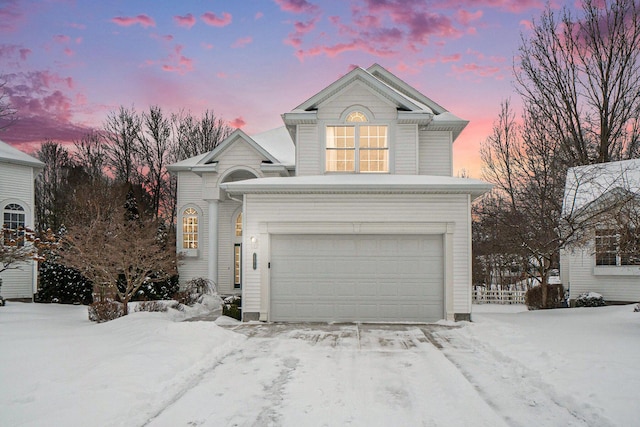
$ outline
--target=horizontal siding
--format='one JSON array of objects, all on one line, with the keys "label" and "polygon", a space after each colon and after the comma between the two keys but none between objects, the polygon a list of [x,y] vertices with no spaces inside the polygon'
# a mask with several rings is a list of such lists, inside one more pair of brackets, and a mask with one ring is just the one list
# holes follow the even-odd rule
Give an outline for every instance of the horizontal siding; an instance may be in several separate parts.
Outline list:
[{"label": "horizontal siding", "polygon": [[218,241],[218,291],[222,294],[229,294],[234,292],[233,257],[233,251],[235,240],[235,225],[234,221],[236,213],[241,206],[238,202],[227,200],[219,204]]},{"label": "horizontal siding", "polygon": [[419,131],[419,174],[424,175],[452,176],[452,151],[451,132],[447,131]]},{"label": "horizontal siding", "polygon": [[220,156],[217,158],[218,164],[218,182],[215,184],[220,184],[219,180],[224,178],[227,173],[232,170],[237,169],[240,167],[253,171],[257,176],[260,176],[260,167],[262,163],[266,158],[259,154],[256,150],[243,140],[239,139],[231,146],[222,152]]},{"label": "horizontal siding", "polygon": [[318,129],[317,125],[298,125],[298,131],[296,148],[297,160],[296,173],[298,176],[309,175],[317,175],[324,172],[324,144],[319,141]]},{"label": "horizontal siding", "polygon": [[347,108],[357,105],[365,106],[375,116],[375,120],[386,121],[395,120],[397,117],[397,108],[375,91],[362,83],[358,82],[353,82],[342,91],[319,106],[317,116],[319,120],[337,120]]},{"label": "horizontal siding", "polygon": [[[353,222],[387,222],[394,224],[401,222],[455,222],[455,231],[453,237],[453,312],[468,313],[470,309],[469,232],[468,196],[464,195],[431,195],[417,196],[395,195],[263,195],[248,195],[246,203],[247,214],[245,236],[259,236],[261,222]],[[245,269],[245,278],[243,294],[243,304],[246,312],[257,312],[260,308],[260,271],[268,260],[261,261],[257,270]],[[251,254],[245,251],[245,267]]]},{"label": "horizontal siding", "polygon": [[177,225],[177,253],[181,252],[181,244],[182,240],[181,229],[181,214],[186,205],[194,205],[200,208],[203,215],[199,220],[199,245],[197,257],[185,257],[180,264],[178,268],[180,277],[180,283],[184,283],[192,279],[201,277],[206,278],[208,274],[207,258],[208,256],[208,244],[207,240],[208,230],[208,203],[202,199],[202,179],[197,175],[191,172],[178,172]]},{"label": "horizontal siding", "polygon": [[26,226],[33,227],[35,223],[34,218],[34,171],[31,167],[0,162],[0,210],[9,202],[18,202],[25,208],[26,218],[25,217]]},{"label": "horizontal siding", "polygon": [[[640,275],[622,276],[614,275],[593,275],[593,270],[595,266],[595,257],[592,245],[588,245],[582,248],[577,248],[573,250],[564,251],[561,261],[561,271],[566,268],[570,271],[562,273],[565,287],[569,287],[571,300],[577,298],[581,293],[590,292],[596,292],[602,295],[606,301],[619,301],[636,302],[640,301]],[[640,266],[635,267],[640,270]]]},{"label": "horizontal siding", "polygon": [[397,125],[395,132],[395,139],[390,147],[394,150],[392,158],[395,158],[395,168],[394,173],[398,174],[413,175],[417,173],[417,160],[416,156],[417,152],[417,125]]},{"label": "horizontal siding", "polygon": [[2,285],[0,288],[0,295],[5,298],[33,298],[33,290],[34,274],[33,270],[34,266],[32,261],[22,263],[13,265],[20,268],[17,269],[10,269],[0,273],[0,277],[2,280]]}]

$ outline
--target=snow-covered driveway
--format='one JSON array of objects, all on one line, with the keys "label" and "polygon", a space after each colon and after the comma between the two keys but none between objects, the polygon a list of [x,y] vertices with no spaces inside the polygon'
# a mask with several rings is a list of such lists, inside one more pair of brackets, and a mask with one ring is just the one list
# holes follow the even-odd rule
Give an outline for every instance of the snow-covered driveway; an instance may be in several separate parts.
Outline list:
[{"label": "snow-covered driveway", "polygon": [[381,426],[385,425],[428,426],[495,426],[506,425],[450,361],[427,338],[431,331],[425,328],[443,328],[439,326],[348,325],[242,325],[232,329],[249,337],[200,378],[199,382],[150,419],[148,426],[307,426]]}]

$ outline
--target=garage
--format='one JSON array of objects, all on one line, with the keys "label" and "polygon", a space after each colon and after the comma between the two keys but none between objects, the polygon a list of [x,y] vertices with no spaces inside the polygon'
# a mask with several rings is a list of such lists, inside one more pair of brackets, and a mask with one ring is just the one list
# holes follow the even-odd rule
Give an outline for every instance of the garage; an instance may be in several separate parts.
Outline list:
[{"label": "garage", "polygon": [[419,322],[436,321],[444,317],[444,307],[443,240],[441,235],[298,235],[272,234],[271,239],[270,295],[270,321],[281,321],[350,322],[354,321],[373,322]]}]

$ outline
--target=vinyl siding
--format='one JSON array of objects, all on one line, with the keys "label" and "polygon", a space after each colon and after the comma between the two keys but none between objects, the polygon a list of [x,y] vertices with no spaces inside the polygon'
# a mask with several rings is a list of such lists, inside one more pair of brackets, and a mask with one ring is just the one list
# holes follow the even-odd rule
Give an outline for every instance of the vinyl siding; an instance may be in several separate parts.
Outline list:
[{"label": "vinyl siding", "polygon": [[296,150],[297,160],[296,175],[300,176],[307,175],[315,175],[322,174],[325,168],[324,159],[324,143],[318,140],[320,138],[317,125],[298,125],[297,131],[298,133]]},{"label": "vinyl siding", "polygon": [[[312,230],[314,222],[358,223],[375,222],[395,225],[401,222],[414,223],[454,223],[453,244],[453,276],[452,303],[454,313],[470,313],[470,265],[469,204],[467,195],[275,195],[246,195],[246,230],[244,239],[245,244],[251,236],[259,236],[261,224],[272,222],[282,223],[293,222],[307,222]],[[260,281],[261,269],[266,268],[267,259],[259,260],[257,270],[245,268],[244,274],[243,305],[246,312],[260,312],[261,285]],[[259,245],[269,243],[261,241],[251,249],[244,252],[244,265],[249,266],[253,251],[261,254]]]},{"label": "vinyl siding", "polygon": [[396,129],[396,135],[395,139],[391,145],[393,151],[391,158],[395,158],[395,169],[393,172],[397,174],[414,175],[418,173],[417,156],[417,125],[398,125]]},{"label": "vinyl siding", "polygon": [[[595,259],[593,245],[587,245],[583,247],[562,251],[561,257],[561,272],[564,286],[570,289],[570,299],[575,299],[581,294],[587,292],[596,292],[602,295],[606,301],[617,301],[636,302],[640,301],[640,266],[632,266],[618,267],[630,271],[635,271],[635,275],[594,275]],[[567,269],[568,273],[562,270]]]},{"label": "vinyl siding", "polygon": [[419,156],[419,174],[424,175],[452,176],[452,149],[451,132],[447,131],[419,131],[419,146],[418,150]]},{"label": "vinyl siding", "polygon": [[[3,210],[6,204],[11,203],[19,203],[25,210],[25,225],[28,227],[34,227],[35,223],[34,216],[34,170],[32,167],[0,162],[0,210]],[[34,291],[34,266],[32,260],[19,265],[19,269],[13,269],[5,271],[0,275],[3,281],[0,293],[4,298],[32,298]]]},{"label": "vinyl siding", "polygon": [[199,232],[198,257],[185,257],[182,261],[178,268],[180,277],[180,282],[184,283],[194,278],[207,277],[208,273],[207,259],[208,255],[208,243],[207,239],[208,231],[208,203],[202,199],[203,179],[193,172],[178,172],[177,227],[177,251],[179,254],[182,250],[181,242],[182,244],[182,212],[187,205],[194,205],[198,207],[203,214],[199,219]]},{"label": "vinyl siding", "polygon": [[260,176],[260,166],[265,159],[252,147],[243,140],[239,139],[222,153],[218,158],[218,172],[216,185],[219,185],[221,180],[230,172],[239,168],[243,168],[252,171],[256,175]]},{"label": "vinyl siding", "polygon": [[389,121],[397,119],[397,110],[395,106],[372,89],[359,82],[354,82],[343,90],[338,94],[324,102],[318,109],[318,120],[335,120],[339,119],[346,109],[356,105],[365,106],[373,114],[376,121]]}]

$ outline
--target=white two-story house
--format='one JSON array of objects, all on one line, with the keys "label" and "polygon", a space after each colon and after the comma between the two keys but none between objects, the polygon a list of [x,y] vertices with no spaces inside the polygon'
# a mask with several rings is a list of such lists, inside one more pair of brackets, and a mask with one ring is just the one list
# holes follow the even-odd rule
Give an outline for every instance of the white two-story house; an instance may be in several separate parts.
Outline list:
[{"label": "white two-story house", "polygon": [[177,251],[185,255],[180,270],[181,283],[198,276],[212,280],[221,294],[242,293],[243,320],[282,321],[368,321],[429,322],[441,319],[462,320],[471,319],[471,201],[491,188],[482,181],[452,177],[452,144],[468,123],[455,116],[377,64],[366,69],[356,68],[281,117],[285,126],[252,137],[238,129],[211,152],[171,165],[170,170],[178,176],[178,220]]}]

